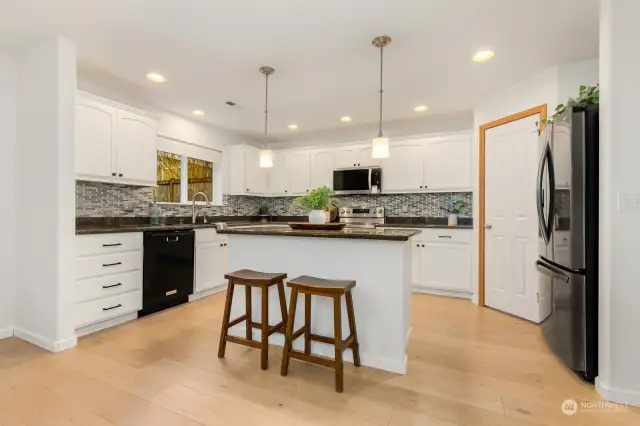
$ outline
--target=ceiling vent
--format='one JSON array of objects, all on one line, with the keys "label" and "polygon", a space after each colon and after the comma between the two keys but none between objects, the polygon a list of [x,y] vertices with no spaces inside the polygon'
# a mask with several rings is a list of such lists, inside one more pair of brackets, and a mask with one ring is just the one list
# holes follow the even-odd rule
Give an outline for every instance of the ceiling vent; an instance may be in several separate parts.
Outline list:
[{"label": "ceiling vent", "polygon": [[232,107],[238,105],[235,102],[229,101],[224,102],[227,103],[225,104]]}]

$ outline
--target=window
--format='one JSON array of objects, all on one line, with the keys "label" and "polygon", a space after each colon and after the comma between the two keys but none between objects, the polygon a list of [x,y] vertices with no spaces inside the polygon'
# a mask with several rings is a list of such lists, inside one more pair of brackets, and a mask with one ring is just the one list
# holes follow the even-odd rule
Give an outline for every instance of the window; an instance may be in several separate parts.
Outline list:
[{"label": "window", "polygon": [[[199,192],[206,194],[209,201],[214,202],[213,196],[214,180],[215,176],[214,169],[214,163],[207,161],[162,151],[157,151],[157,188],[154,189],[154,198],[156,202],[175,203],[187,203],[192,201],[195,194]],[[196,201],[200,202],[205,200],[200,198]]]}]

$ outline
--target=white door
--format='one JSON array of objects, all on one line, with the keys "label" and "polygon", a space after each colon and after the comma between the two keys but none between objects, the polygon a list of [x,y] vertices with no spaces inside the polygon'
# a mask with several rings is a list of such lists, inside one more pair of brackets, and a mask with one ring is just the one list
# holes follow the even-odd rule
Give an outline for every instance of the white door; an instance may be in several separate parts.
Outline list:
[{"label": "white door", "polygon": [[470,292],[471,272],[471,246],[467,244],[446,243],[434,242],[425,242],[422,251],[422,285],[429,288],[443,290],[466,292]]},{"label": "white door", "polygon": [[331,189],[333,188],[333,151],[327,149],[323,150],[311,151],[311,188],[314,189],[326,186]]},{"label": "white door", "polygon": [[390,147],[390,156],[382,161],[383,173],[383,177],[382,188],[383,192],[421,190],[423,186],[423,169],[424,147],[421,141],[414,141],[411,140],[392,143]]},{"label": "white door", "polygon": [[273,167],[268,170],[269,178],[268,192],[272,195],[289,195],[289,170],[288,151],[273,151]]},{"label": "white door", "polygon": [[290,154],[290,179],[289,179],[292,195],[299,195],[307,193],[311,190],[310,174],[311,170],[310,163],[310,151],[295,151]]},{"label": "white door", "polygon": [[153,119],[126,111],[118,110],[118,119],[116,128],[117,146],[117,166],[118,178],[122,180],[155,184],[157,175],[156,123]]},{"label": "white door", "polygon": [[358,155],[359,147],[353,146],[344,147],[335,149],[334,154],[334,168],[338,169],[343,168],[348,168],[357,167],[358,159]]},{"label": "white door", "polygon": [[245,149],[245,185],[246,183],[245,193],[249,194],[264,195],[266,188],[266,168],[260,168],[259,165],[260,158],[259,154],[260,150],[247,146]]},{"label": "white door", "polygon": [[116,123],[116,110],[111,107],[89,99],[78,96],[75,109],[75,172],[79,175],[94,177],[114,178],[116,170],[112,170],[112,147],[115,147],[114,130]]},{"label": "white door", "polygon": [[535,201],[537,171],[539,159],[538,140],[535,123],[539,118],[539,114],[489,129],[485,133],[485,197],[486,229],[480,231],[485,233],[485,302],[488,306],[538,323],[538,275],[535,265],[538,255],[538,225]]},{"label": "white door", "polygon": [[217,241],[215,242],[196,244],[195,251],[196,262],[195,275],[195,292],[199,292],[211,289],[219,286],[223,284],[224,268],[224,241]]},{"label": "white door", "polygon": [[371,158],[372,151],[372,147],[369,145],[366,146],[360,147],[357,150],[358,166],[363,167],[379,167],[381,163],[381,159]]},{"label": "white door", "polygon": [[471,136],[467,134],[426,139],[425,149],[424,170],[424,186],[427,190],[434,191],[450,191],[471,190]]}]

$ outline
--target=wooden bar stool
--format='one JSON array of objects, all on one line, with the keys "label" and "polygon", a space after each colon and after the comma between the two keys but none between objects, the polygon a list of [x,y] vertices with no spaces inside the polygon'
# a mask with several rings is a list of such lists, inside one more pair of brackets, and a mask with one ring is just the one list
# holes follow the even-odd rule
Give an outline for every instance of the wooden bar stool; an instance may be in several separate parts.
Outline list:
[{"label": "wooden bar stool", "polygon": [[[228,281],[228,286],[219,345],[218,358],[224,358],[226,346],[226,342],[236,343],[261,350],[261,369],[265,371],[268,367],[268,337],[275,332],[280,331],[284,333],[287,320],[286,300],[283,281],[287,277],[287,273],[265,273],[244,269],[229,273],[224,276]],[[277,285],[278,289],[282,321],[274,326],[269,327],[268,320],[269,305],[268,290],[272,285]],[[230,321],[231,310],[234,288],[236,284],[245,286],[245,294],[246,314]],[[252,304],[251,287],[257,287],[262,289],[261,300],[262,308],[260,324],[252,321]],[[246,339],[228,335],[228,329],[244,321],[246,325]],[[252,328],[259,328],[261,332],[261,342],[254,341],[252,337]]]},{"label": "wooden bar stool", "polygon": [[[360,367],[360,356],[351,289],[357,285],[355,281],[328,280],[307,276],[301,276],[289,281],[287,285],[291,288],[291,293],[281,371],[282,377],[288,374],[289,359],[293,358],[333,368],[335,372],[335,384],[337,392],[343,392],[343,365],[342,352],[348,348],[352,348],[355,367]],[[311,295],[333,298],[334,312],[334,337],[332,338],[311,333]],[[335,345],[335,360],[311,354],[311,341],[316,341]],[[305,324],[298,331],[293,332],[298,293],[305,294]],[[342,341],[341,300],[343,294],[345,297],[350,333],[349,337]],[[305,347],[304,352],[293,349],[293,342],[304,333],[305,339]]]}]

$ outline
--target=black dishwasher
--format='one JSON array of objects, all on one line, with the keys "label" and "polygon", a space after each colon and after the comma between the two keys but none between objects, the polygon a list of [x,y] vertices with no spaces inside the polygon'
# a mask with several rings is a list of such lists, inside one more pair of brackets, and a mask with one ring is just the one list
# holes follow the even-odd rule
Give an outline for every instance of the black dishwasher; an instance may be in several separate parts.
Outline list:
[{"label": "black dishwasher", "polygon": [[189,229],[184,231],[150,232],[144,232],[143,292],[143,309],[139,312],[139,316],[143,316],[187,302],[189,295],[193,293],[194,285],[194,231]]}]

